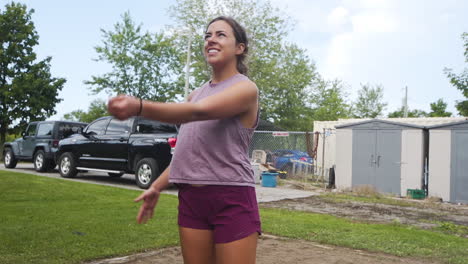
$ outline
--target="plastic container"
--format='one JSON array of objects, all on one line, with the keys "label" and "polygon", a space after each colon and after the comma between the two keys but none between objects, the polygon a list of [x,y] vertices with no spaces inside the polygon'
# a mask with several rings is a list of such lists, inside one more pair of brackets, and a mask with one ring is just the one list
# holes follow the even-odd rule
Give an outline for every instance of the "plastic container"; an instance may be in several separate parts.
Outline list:
[{"label": "plastic container", "polygon": [[260,164],[258,163],[251,163],[252,168],[254,172],[254,176],[255,182],[256,184],[260,184],[261,175]]},{"label": "plastic container", "polygon": [[261,186],[264,187],[276,187],[277,185],[277,179],[278,173],[264,172],[262,173],[262,177]]},{"label": "plastic container", "polygon": [[414,189],[407,189],[407,195],[409,198],[416,199],[424,199],[425,197],[425,192],[424,190]]}]

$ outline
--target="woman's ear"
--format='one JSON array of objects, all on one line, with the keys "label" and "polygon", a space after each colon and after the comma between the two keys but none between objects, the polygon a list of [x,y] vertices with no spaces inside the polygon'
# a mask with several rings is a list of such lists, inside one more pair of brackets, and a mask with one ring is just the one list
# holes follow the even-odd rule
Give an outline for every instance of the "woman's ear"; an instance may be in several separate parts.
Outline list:
[{"label": "woman's ear", "polygon": [[245,48],[245,44],[243,43],[239,43],[238,45],[237,43],[236,51],[236,55],[240,55],[244,53]]}]

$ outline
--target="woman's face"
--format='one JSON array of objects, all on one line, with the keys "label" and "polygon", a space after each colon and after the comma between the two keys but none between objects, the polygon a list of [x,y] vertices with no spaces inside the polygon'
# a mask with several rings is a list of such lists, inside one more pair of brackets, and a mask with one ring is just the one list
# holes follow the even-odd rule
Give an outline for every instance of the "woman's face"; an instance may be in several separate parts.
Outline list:
[{"label": "woman's face", "polygon": [[223,65],[233,60],[235,61],[237,60],[236,55],[241,55],[244,49],[244,43],[236,44],[236,40],[234,35],[233,30],[230,25],[226,22],[222,20],[218,20],[210,24],[205,35],[204,50],[204,54],[207,61],[210,65],[214,66],[219,65]]}]

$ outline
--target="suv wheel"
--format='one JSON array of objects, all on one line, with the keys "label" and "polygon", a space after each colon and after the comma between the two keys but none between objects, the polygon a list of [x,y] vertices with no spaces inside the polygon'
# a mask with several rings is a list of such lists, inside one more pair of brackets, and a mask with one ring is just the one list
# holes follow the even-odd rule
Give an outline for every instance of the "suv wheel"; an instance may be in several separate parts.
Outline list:
[{"label": "suv wheel", "polygon": [[153,181],[157,179],[160,176],[159,167],[155,159],[151,158],[144,158],[137,162],[137,164],[135,174],[136,182],[139,187],[145,189],[149,188]]},{"label": "suv wheel", "polygon": [[58,169],[61,176],[65,178],[71,178],[75,177],[78,171],[77,171],[76,167],[75,160],[72,153],[68,152],[64,152],[60,157],[58,161]]},{"label": "suv wheel", "polygon": [[108,173],[109,176],[115,178],[117,178],[123,176],[124,173]]},{"label": "suv wheel", "polygon": [[35,170],[39,172],[43,172],[47,171],[50,167],[51,165],[51,161],[45,158],[45,153],[43,150],[39,150],[35,153],[33,161]]},{"label": "suv wheel", "polygon": [[15,168],[17,164],[18,160],[15,158],[13,153],[11,149],[10,148],[6,148],[5,151],[4,160],[4,164],[6,168]]}]

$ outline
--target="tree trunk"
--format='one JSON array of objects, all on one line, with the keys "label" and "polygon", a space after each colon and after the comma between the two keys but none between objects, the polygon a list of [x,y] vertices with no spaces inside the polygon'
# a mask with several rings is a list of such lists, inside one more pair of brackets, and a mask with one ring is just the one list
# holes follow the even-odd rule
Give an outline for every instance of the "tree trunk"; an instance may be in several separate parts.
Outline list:
[{"label": "tree trunk", "polygon": [[6,135],[8,124],[5,122],[1,121],[0,124],[0,158],[1,156],[3,160],[3,145],[6,139]]}]

